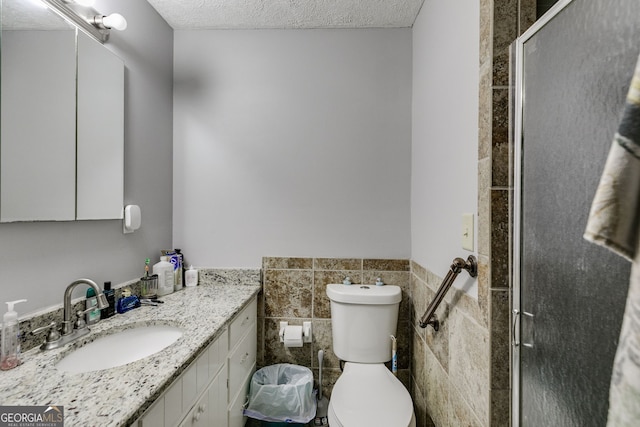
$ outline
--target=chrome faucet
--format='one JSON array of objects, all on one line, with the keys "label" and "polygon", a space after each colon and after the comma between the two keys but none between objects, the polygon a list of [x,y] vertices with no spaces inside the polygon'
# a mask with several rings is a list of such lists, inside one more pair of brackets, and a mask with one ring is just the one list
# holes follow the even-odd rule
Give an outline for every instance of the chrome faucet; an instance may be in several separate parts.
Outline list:
[{"label": "chrome faucet", "polygon": [[[78,279],[67,286],[67,287],[64,293],[64,307],[62,327],[61,332],[62,336],[71,334],[74,330],[74,322],[72,319],[72,314],[71,295],[76,286],[83,284],[89,285],[95,292],[97,299],[97,306],[96,308],[101,310],[108,307],[108,303],[105,296],[101,291],[96,283],[89,279]],[[94,308],[89,309],[93,310]]]},{"label": "chrome faucet", "polygon": [[[61,347],[66,344],[76,339],[89,333],[90,331],[83,319],[83,315],[89,311],[96,309],[103,309],[108,307],[108,303],[105,296],[100,290],[97,284],[93,281],[89,279],[78,279],[67,286],[64,293],[63,320],[60,332],[55,329],[56,323],[52,322],[48,325],[36,329],[31,332],[34,334],[49,331],[46,340],[40,348],[43,350],[48,350]],[[73,291],[79,284],[85,284],[91,287],[95,292],[97,300],[97,307],[92,307],[86,310],[76,313],[78,318],[74,321],[72,312],[71,297]]]}]

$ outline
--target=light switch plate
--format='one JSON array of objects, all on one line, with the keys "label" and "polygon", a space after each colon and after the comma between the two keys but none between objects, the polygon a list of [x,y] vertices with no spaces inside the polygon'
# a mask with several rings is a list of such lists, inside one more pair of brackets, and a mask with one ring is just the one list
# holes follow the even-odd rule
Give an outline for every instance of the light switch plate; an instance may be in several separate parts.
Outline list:
[{"label": "light switch plate", "polygon": [[461,236],[462,248],[469,251],[474,251],[474,214],[462,214],[462,232]]}]

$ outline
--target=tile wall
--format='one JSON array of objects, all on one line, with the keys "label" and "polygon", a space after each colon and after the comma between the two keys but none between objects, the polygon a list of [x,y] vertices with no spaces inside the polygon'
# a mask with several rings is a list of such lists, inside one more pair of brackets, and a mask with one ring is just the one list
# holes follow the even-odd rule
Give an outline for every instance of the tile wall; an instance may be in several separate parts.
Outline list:
[{"label": "tile wall", "polygon": [[[318,350],[324,349],[323,392],[330,396],[331,390],[340,373],[339,361],[332,351],[332,339],[330,302],[326,295],[326,285],[330,283],[341,283],[347,275],[354,284],[374,283],[379,276],[386,284],[400,286],[403,291],[403,299],[401,303],[397,336],[398,341],[399,377],[409,390],[411,351],[411,337],[410,264],[409,260],[315,258],[290,258],[264,257],[263,262],[263,292],[259,295],[258,318],[258,368],[277,363],[292,363],[312,368],[317,384],[318,372]],[[308,320],[312,321],[313,335],[313,342],[300,348],[285,348],[279,341],[279,321],[288,321],[290,325],[299,325]]]},{"label": "tile wall", "polygon": [[479,222],[478,250],[480,267],[479,272],[479,284],[482,291],[479,296],[480,304],[488,306],[488,325],[489,341],[486,349],[489,367],[488,386],[488,413],[479,414],[484,426],[510,426],[510,318],[511,282],[510,278],[511,264],[511,245],[509,234],[512,222],[510,215],[510,202],[513,190],[511,161],[512,145],[509,136],[509,47],[515,39],[526,31],[536,20],[537,0],[481,0],[480,30],[481,34],[480,59],[480,92],[478,169],[479,173],[478,206]]},{"label": "tile wall", "polygon": [[440,322],[440,328],[437,332],[430,326],[424,329],[419,327],[418,322],[444,279],[412,261],[411,265],[412,323],[412,394],[416,410],[417,426],[485,426],[490,404],[489,387],[490,361],[488,354],[490,339],[489,327],[490,323],[489,305],[486,296],[486,281],[479,284],[479,296],[478,301],[453,287],[447,293],[436,314]]},{"label": "tile wall", "polygon": [[442,322],[440,332],[418,328],[417,321],[426,308],[426,304],[433,296],[442,279],[415,262],[411,263],[411,291],[413,298],[412,342],[413,356],[411,365],[412,391],[419,427],[434,426],[440,427],[457,426],[506,427],[510,425],[510,343],[509,339],[511,290],[510,285],[510,246],[509,233],[511,221],[509,206],[512,190],[510,155],[512,144],[509,140],[509,45],[536,21],[536,0],[480,0],[480,55],[478,183],[478,301],[452,289],[437,313]]}]

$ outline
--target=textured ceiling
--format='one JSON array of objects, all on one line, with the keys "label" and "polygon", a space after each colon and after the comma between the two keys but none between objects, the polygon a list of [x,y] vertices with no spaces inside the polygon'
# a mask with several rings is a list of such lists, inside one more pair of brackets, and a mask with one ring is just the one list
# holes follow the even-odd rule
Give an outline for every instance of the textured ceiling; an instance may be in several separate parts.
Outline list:
[{"label": "textured ceiling", "polygon": [[269,29],[292,28],[368,28],[411,27],[424,0],[147,0],[174,29]]},{"label": "textured ceiling", "polygon": [[31,29],[46,30],[71,29],[72,27],[58,15],[52,12],[42,4],[38,2],[21,0],[1,0],[1,24],[3,30],[27,30]]}]

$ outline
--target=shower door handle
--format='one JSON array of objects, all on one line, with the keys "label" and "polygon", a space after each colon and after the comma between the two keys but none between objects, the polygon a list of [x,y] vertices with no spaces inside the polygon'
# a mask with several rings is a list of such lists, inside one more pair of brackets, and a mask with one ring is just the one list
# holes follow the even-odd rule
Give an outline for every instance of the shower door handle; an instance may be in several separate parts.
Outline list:
[{"label": "shower door handle", "polygon": [[517,330],[516,329],[518,322],[520,316],[519,315],[520,313],[518,309],[513,309],[512,336],[512,345],[517,348],[520,344],[520,343],[518,339],[519,334],[517,334]]},{"label": "shower door handle", "polygon": [[[533,336],[534,338],[533,323],[534,315],[525,311],[521,312],[517,309],[514,309],[512,313],[513,314],[512,329],[512,346],[517,347],[521,346],[529,348],[533,348]],[[518,334],[518,326],[522,326]]]}]

